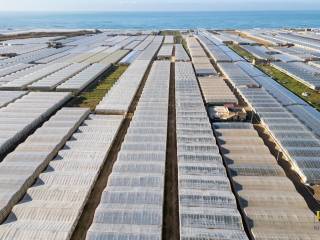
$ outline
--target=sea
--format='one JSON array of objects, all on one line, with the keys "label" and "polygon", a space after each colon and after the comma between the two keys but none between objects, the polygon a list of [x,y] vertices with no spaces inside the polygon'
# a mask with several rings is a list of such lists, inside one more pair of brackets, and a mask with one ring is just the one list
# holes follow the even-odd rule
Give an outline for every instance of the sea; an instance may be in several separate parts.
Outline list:
[{"label": "sea", "polygon": [[193,28],[224,29],[272,28],[320,28],[320,11],[224,11],[218,12],[0,12],[0,28],[1,32],[16,30],[41,29],[145,29],[149,30],[156,29],[189,29]]}]

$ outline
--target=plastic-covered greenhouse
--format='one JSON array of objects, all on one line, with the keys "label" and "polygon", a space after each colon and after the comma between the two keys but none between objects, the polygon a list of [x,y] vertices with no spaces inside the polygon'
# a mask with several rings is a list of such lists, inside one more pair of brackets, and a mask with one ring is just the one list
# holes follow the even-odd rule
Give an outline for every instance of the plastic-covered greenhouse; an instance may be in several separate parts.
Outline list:
[{"label": "plastic-covered greenhouse", "polygon": [[[303,197],[298,193],[293,184],[286,176],[283,170],[278,164],[269,151],[265,151],[265,147],[263,141],[253,141],[254,138],[260,139],[255,130],[250,123],[214,123],[213,126],[218,136],[218,141],[222,150],[226,164],[231,175],[234,188],[236,190],[241,208],[245,216],[245,221],[249,228],[252,237],[256,240],[260,236],[267,236],[273,234],[274,237],[281,238],[284,231],[292,231],[296,233],[295,237],[301,239],[314,239],[310,236],[315,236],[315,231],[311,226],[314,220],[314,216],[307,205]],[[255,133],[253,134],[242,134],[241,141],[238,141],[239,137],[239,131]],[[244,143],[246,139],[250,139],[250,150]],[[252,161],[248,161],[247,159],[252,157]],[[259,161],[262,156],[264,161]]]},{"label": "plastic-covered greenhouse", "polygon": [[[28,189],[26,194],[18,204],[14,206],[9,216],[3,225],[0,226],[0,238],[4,238],[8,239],[8,236],[30,236],[34,239],[42,238],[51,239],[70,239],[79,218],[88,199],[90,193],[96,180],[118,130],[123,119],[123,116],[101,116],[97,117],[93,115],[88,116],[89,111],[85,109],[80,109],[73,108],[69,109],[63,109],[48,122],[49,127],[54,124],[56,130],[56,125],[62,121],[69,123],[76,121],[76,124],[67,132],[65,126],[63,131],[69,135],[63,137],[64,141],[68,139],[79,125],[83,122],[81,133],[76,133],[76,139],[71,138],[66,144],[70,147],[60,150],[57,156],[50,162],[51,158],[47,157],[34,173],[33,177],[29,177],[20,194],[20,197],[34,181],[37,178],[33,186]],[[104,148],[96,150],[95,144],[104,144]],[[62,147],[60,142],[56,148],[56,152]],[[87,133],[92,133],[92,139],[87,137]],[[54,130],[52,134],[58,135],[61,133]],[[41,170],[49,164],[45,171],[40,174]],[[35,138],[32,134],[30,142]],[[40,130],[46,127],[46,123]],[[51,157],[57,154],[50,154]],[[27,225],[23,224],[28,221]],[[91,149],[95,149],[94,153]]]},{"label": "plastic-covered greenhouse", "polygon": [[[87,235],[87,239],[99,239],[107,237],[130,239],[138,238],[141,239],[161,239],[162,231],[162,215],[164,192],[164,183],[166,152],[168,108],[169,94],[170,66],[170,61],[155,61],[152,67],[142,93],[138,104],[114,166],[106,187],[103,193],[101,201],[96,211],[93,223],[90,228]],[[157,116],[155,122],[150,121],[144,116]]]},{"label": "plastic-covered greenhouse", "polygon": [[[229,181],[217,147],[201,96],[196,77],[191,63],[178,62],[175,67],[176,89],[177,144],[178,166],[179,194],[180,234],[182,239],[208,239],[212,236],[228,239],[234,231],[238,239],[248,239],[243,229],[241,217],[237,209],[235,197],[231,190]],[[192,45],[191,41],[188,45]]]}]

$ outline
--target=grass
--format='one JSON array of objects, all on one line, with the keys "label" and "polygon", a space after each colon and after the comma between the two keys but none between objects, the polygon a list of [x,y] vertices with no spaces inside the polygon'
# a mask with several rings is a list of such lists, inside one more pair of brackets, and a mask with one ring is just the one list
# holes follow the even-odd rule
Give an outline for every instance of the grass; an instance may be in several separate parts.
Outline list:
[{"label": "grass", "polygon": [[[318,91],[311,89],[310,88],[284,73],[268,64],[259,63],[255,65],[255,66],[265,73],[271,77],[280,84],[292,92],[296,95],[304,100],[319,111],[320,111],[320,94]],[[229,44],[228,46],[237,53],[244,58],[249,61],[251,62],[256,58],[251,54],[243,49],[238,45],[233,44]],[[309,94],[309,96],[305,97],[301,95],[305,92]]]},{"label": "grass", "polygon": [[[311,89],[298,81],[275,68],[265,64],[258,64],[257,67],[264,72],[270,76],[279,83],[294,93],[314,107],[319,111],[320,111],[320,93],[317,91]],[[309,94],[309,96],[305,97],[301,95],[305,92]]]},{"label": "grass", "polygon": [[247,51],[239,46],[240,45],[234,44],[227,44],[227,46],[237,53],[239,55],[246,59],[247,61],[252,62],[255,58],[252,54]]},{"label": "grass", "polygon": [[84,107],[89,108],[92,110],[96,109],[95,108],[102,99],[111,88],[113,85],[125,71],[125,70],[129,67],[125,66],[114,65],[107,76],[104,78],[92,84],[86,89],[72,100],[68,105],[74,107]]}]

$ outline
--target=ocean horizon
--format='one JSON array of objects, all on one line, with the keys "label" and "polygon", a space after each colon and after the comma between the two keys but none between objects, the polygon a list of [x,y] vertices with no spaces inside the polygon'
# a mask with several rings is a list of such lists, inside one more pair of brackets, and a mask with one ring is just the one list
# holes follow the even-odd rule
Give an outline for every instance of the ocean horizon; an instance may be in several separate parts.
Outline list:
[{"label": "ocean horizon", "polygon": [[315,28],[320,27],[320,10],[315,11],[235,11],[179,12],[175,11],[165,12],[78,12],[0,12],[0,30],[49,29],[110,29],[187,29],[198,28],[221,29],[226,29],[267,28],[307,28],[305,27]]}]

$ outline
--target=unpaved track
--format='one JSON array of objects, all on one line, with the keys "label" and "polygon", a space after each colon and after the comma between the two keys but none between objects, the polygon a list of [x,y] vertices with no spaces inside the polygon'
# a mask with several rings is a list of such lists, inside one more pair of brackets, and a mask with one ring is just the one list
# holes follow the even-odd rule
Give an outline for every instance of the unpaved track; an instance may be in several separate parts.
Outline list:
[{"label": "unpaved track", "polygon": [[165,185],[164,204],[162,238],[164,240],[176,240],[180,239],[179,232],[179,215],[178,192],[178,178],[177,155],[176,128],[175,90],[175,66],[173,62],[171,65],[171,73],[170,82],[169,99],[168,120],[167,141],[166,163],[165,178]]}]

